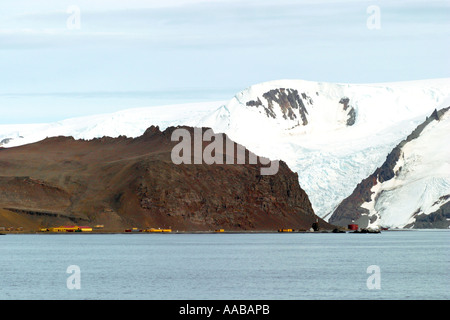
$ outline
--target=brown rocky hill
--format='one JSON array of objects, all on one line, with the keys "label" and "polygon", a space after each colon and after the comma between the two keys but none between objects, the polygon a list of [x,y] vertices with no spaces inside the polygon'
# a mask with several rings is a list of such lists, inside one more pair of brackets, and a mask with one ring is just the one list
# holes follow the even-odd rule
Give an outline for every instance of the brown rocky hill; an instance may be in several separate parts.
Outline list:
[{"label": "brown rocky hill", "polygon": [[[174,230],[184,231],[213,230],[219,228],[230,230],[276,230],[280,228],[307,229],[318,219],[322,227],[332,229],[329,225],[315,215],[307,195],[299,186],[297,174],[292,172],[284,162],[280,161],[278,173],[274,175],[261,175],[262,163],[251,164],[247,161],[243,164],[174,164],[171,158],[171,151],[178,142],[171,140],[171,134],[177,128],[171,127],[162,132],[152,125],[142,136],[133,139],[125,137],[112,138],[106,137],[90,140],[76,140],[70,137],[53,137],[36,143],[14,148],[0,149],[0,225],[12,226],[19,223],[26,228],[49,227],[64,224],[92,225],[103,224],[106,230],[121,231],[125,228],[170,227]],[[194,128],[183,127],[192,133]],[[203,142],[204,149],[210,142]]]}]

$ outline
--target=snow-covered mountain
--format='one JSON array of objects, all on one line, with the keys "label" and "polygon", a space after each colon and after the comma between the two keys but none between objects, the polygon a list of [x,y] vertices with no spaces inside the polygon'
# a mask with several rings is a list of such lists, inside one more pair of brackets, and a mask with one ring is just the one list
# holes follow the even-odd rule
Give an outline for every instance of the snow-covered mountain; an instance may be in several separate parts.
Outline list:
[{"label": "snow-covered mountain", "polygon": [[253,86],[239,93],[226,105],[202,120],[202,124],[228,134],[230,138],[272,159],[282,158],[292,169],[298,173],[301,186],[306,190],[317,214],[326,219],[340,202],[353,191],[354,187],[383,163],[387,154],[436,108],[440,105],[450,93],[450,79],[433,80],[365,85],[321,83],[305,81],[274,81]]},{"label": "snow-covered mountain", "polygon": [[344,225],[353,220],[368,227],[383,227],[400,228],[407,227],[424,228],[428,227],[437,228],[448,228],[450,223],[450,149],[447,144],[450,139],[450,98],[445,109],[436,110],[408,136],[403,140],[388,154],[384,163],[358,185],[350,196],[341,203],[331,217],[329,222]]},{"label": "snow-covered mountain", "polygon": [[151,125],[158,125],[162,130],[172,125],[204,126],[213,128],[215,132],[224,132],[233,140],[245,146],[257,154],[273,159],[283,159],[292,170],[298,173],[300,185],[307,192],[317,215],[327,219],[341,201],[349,195],[360,181],[368,176],[384,162],[386,155],[436,108],[440,106],[450,92],[450,78],[418,81],[374,84],[349,84],[327,83],[298,80],[287,80],[273,81],[252,86],[239,93],[229,101],[132,109],[110,114],[71,119],[49,124],[23,125],[0,125],[0,143],[7,147],[38,141],[48,136],[64,135],[87,139],[104,136],[116,137],[120,135],[135,137],[141,134]]}]

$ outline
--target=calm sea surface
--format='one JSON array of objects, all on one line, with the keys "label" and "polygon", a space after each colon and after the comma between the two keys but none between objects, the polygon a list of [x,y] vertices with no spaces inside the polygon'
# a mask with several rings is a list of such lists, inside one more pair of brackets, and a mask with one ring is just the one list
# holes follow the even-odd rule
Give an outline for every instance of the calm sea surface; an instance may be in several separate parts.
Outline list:
[{"label": "calm sea surface", "polygon": [[[297,299],[450,299],[450,231],[390,231],[377,234],[164,234],[63,234],[10,235],[0,236],[0,299],[161,299],[165,300],[192,299],[256,299]],[[67,280],[79,276],[72,283],[79,283],[79,289],[68,289]],[[79,266],[79,273],[66,273],[70,265]],[[379,288],[369,289],[368,280],[372,284],[379,284]]]}]

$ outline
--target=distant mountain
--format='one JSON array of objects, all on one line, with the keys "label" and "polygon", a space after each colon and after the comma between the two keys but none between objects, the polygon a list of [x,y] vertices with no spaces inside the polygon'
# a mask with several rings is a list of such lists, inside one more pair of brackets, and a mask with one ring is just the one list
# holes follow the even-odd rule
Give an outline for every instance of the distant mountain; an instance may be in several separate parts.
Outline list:
[{"label": "distant mountain", "polygon": [[387,156],[385,162],[370,175],[359,183],[351,195],[342,201],[329,220],[333,224],[346,225],[352,221],[355,221],[363,226],[378,226],[396,228],[450,228],[450,149],[447,144],[450,139],[450,101],[449,106],[438,111],[436,110],[405,139],[400,142]]},{"label": "distant mountain", "polygon": [[[280,162],[277,175],[260,175],[261,162],[252,164],[247,158],[246,164],[174,164],[171,157],[172,151],[177,142],[171,140],[172,133],[176,128],[170,127],[161,132],[158,127],[152,126],[136,139],[122,136],[115,138],[106,137],[90,140],[77,140],[71,137],[55,137],[18,147],[0,149],[0,224],[5,223],[9,226],[20,218],[21,226],[49,227],[61,224],[104,224],[108,230],[122,230],[128,227],[170,227],[179,231],[211,230],[222,228],[229,230],[276,230],[280,228],[309,229],[318,218],[324,227],[330,226],[315,215],[308,197],[299,184],[297,174],[293,173],[284,162]],[[210,143],[203,142],[203,151]],[[192,127],[182,127],[192,133]]]},{"label": "distant mountain", "polygon": [[450,92],[450,79],[435,79],[405,82],[370,84],[351,84],[329,83],[298,80],[282,80],[256,84],[240,92],[229,101],[131,109],[109,114],[64,120],[56,123],[29,125],[0,125],[0,141],[5,140],[3,147],[10,147],[38,141],[48,137],[61,135],[74,137],[78,139],[91,139],[106,136],[117,137],[121,135],[136,137],[140,135],[151,125],[157,125],[163,130],[170,126],[184,125],[213,128],[215,132],[224,132],[234,141],[250,149],[257,154],[272,159],[282,159],[298,176],[300,184],[308,194],[315,213],[327,220],[342,201],[351,194],[356,185],[382,165],[388,153],[435,109],[439,109]]},{"label": "distant mountain", "polygon": [[176,126],[180,125],[193,126],[198,125],[200,119],[210,114],[225,103],[227,101],[216,101],[218,102],[197,103],[173,105],[168,105],[128,109],[112,113],[94,115],[82,117],[67,119],[56,122],[31,124],[16,124],[0,125],[0,147],[12,147],[19,146],[40,141],[50,137],[62,136],[71,137],[78,139],[91,139],[105,137],[117,137],[121,136],[134,137],[138,137],[144,133],[150,126],[157,125],[163,130],[171,126]]}]

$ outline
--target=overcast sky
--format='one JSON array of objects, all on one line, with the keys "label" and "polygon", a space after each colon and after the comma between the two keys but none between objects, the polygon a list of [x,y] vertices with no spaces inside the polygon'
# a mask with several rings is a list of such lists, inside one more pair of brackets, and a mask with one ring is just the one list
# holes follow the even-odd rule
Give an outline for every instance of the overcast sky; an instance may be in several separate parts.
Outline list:
[{"label": "overcast sky", "polygon": [[[228,99],[240,90],[257,83],[277,79],[301,79],[317,81],[359,83],[385,82],[450,77],[450,1],[385,0],[345,0],[341,1],[301,0],[184,0],[137,1],[66,0],[16,0],[0,1],[0,123],[51,121],[77,115],[98,113],[155,103]],[[80,97],[90,95],[97,99],[78,105]]]}]

